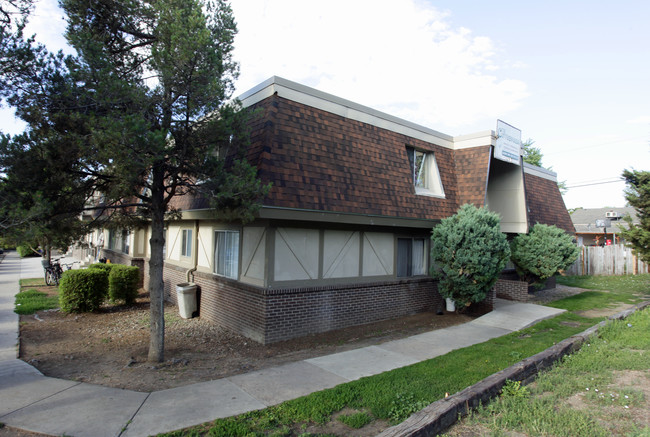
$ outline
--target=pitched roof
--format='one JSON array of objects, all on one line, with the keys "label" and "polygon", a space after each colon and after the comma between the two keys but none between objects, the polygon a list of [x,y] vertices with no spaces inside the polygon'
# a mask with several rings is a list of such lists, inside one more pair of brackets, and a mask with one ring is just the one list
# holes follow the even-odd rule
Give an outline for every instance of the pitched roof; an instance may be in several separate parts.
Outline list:
[{"label": "pitched roof", "polygon": [[[602,220],[609,219],[611,226],[610,231],[619,232],[622,226],[626,226],[623,220],[624,216],[630,216],[634,223],[639,223],[636,211],[633,207],[617,207],[615,208],[604,208],[578,209],[571,213],[571,219],[576,229],[576,233],[603,233],[603,227],[596,227],[596,220]],[[617,217],[611,217],[615,213]]]}]

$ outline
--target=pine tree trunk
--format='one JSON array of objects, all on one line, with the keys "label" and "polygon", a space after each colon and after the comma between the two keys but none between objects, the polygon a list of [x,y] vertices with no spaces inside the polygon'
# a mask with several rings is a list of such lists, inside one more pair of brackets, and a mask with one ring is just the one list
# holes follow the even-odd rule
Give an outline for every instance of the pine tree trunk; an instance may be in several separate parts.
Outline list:
[{"label": "pine tree trunk", "polygon": [[150,342],[148,356],[149,362],[164,362],[164,293],[163,270],[164,224],[164,218],[165,208],[163,198],[164,194],[163,189],[164,181],[160,170],[154,169],[153,179],[151,213],[151,228],[149,272],[150,280],[149,286],[150,304]]}]

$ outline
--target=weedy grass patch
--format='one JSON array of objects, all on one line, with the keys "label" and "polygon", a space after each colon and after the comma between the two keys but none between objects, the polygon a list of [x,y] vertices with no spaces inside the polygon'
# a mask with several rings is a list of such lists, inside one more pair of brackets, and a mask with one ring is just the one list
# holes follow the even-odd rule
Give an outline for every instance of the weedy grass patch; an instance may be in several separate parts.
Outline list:
[{"label": "weedy grass patch", "polygon": [[[615,383],[614,372],[631,371],[648,372],[648,354],[650,350],[650,309],[646,308],[623,320],[614,321],[599,330],[598,335],[591,338],[578,352],[567,356],[551,370],[542,373],[530,387],[528,395],[523,397],[512,396],[506,389],[500,398],[471,416],[467,421],[473,425],[480,425],[490,430],[495,435],[506,435],[506,431],[522,432],[529,435],[592,436],[627,435],[637,436],[650,435],[650,430],[642,423],[635,423],[634,409],[639,410],[641,416],[648,410],[649,402],[642,391],[633,386],[620,386]],[[580,409],[569,399],[577,399],[585,405]]]}]

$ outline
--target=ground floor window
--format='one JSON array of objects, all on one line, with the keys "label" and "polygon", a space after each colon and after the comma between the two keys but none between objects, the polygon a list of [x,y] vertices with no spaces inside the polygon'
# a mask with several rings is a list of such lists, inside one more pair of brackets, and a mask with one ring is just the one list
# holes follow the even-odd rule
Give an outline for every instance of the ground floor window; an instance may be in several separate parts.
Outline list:
[{"label": "ground floor window", "polygon": [[234,279],[238,279],[239,247],[239,231],[215,231],[215,252],[214,256],[215,272],[218,275]]},{"label": "ground floor window", "polygon": [[427,266],[426,239],[424,238],[398,238],[397,253],[397,277],[405,277],[421,275],[425,275]]},{"label": "ground floor window", "polygon": [[186,230],[182,230],[181,256],[187,257],[191,257],[192,253],[192,230],[184,229]]}]

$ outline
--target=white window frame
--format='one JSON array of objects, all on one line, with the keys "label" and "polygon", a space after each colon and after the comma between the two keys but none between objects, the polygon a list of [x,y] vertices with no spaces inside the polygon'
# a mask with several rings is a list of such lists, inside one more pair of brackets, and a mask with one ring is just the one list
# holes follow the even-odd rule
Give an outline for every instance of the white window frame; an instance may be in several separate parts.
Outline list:
[{"label": "white window frame", "polygon": [[[224,230],[215,230],[214,239],[214,273],[215,275],[237,280],[239,276],[240,252],[240,246],[241,238],[240,231]],[[220,247],[220,235],[223,235],[227,240],[223,242],[227,247]],[[223,260],[221,256],[227,257]]]},{"label": "white window frame", "polygon": [[415,192],[418,195],[422,195],[443,198],[445,197],[444,189],[441,181],[439,169],[433,152],[420,150],[407,145],[407,151]]},{"label": "white window frame", "polygon": [[192,254],[192,243],[193,245],[192,237],[193,239],[192,233],[192,229],[182,229],[181,250],[181,257],[187,257],[191,258]]}]

